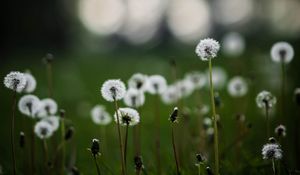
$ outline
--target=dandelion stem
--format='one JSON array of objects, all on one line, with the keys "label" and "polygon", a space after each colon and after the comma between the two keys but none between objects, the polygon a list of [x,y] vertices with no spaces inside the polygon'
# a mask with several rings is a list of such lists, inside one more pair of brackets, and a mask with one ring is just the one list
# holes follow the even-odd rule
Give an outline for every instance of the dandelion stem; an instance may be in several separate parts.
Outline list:
[{"label": "dandelion stem", "polygon": [[275,162],[273,158],[272,161],[272,165],[273,175],[277,175],[276,174]]},{"label": "dandelion stem", "polygon": [[178,160],[176,149],[175,141],[174,132],[174,127],[172,123],[172,143],[174,155],[176,166],[177,175],[180,175],[179,165]]},{"label": "dandelion stem", "polygon": [[202,163],[200,163],[197,165],[198,169],[198,175],[201,175],[202,173]]},{"label": "dandelion stem", "polygon": [[15,117],[16,101],[16,97],[17,93],[15,90],[13,93],[13,99],[12,110],[11,127],[11,142],[12,160],[13,170],[13,174],[16,175],[16,166],[15,149],[15,142],[14,144],[15,137],[14,139],[15,135]]},{"label": "dandelion stem", "polygon": [[281,77],[282,75],[281,90],[281,118],[282,120],[285,113],[285,64],[283,60],[281,62],[281,75],[282,73]]},{"label": "dandelion stem", "polygon": [[159,97],[160,96],[156,95],[155,102],[155,118],[156,122],[155,120],[156,126],[156,137],[155,141],[156,149],[157,168],[157,174],[160,175],[161,173],[161,168],[160,151],[160,125],[159,104],[158,105],[159,101]]},{"label": "dandelion stem", "polygon": [[118,105],[116,100],[114,98],[115,108],[116,115],[117,121],[117,128],[120,148],[121,160],[122,171],[122,175],[123,175],[127,174],[124,172],[126,172],[124,160],[125,160],[124,158],[123,145],[121,132],[120,127],[119,115],[118,110]]},{"label": "dandelion stem", "polygon": [[218,175],[219,175],[219,164],[218,141],[218,131],[216,115],[215,105],[214,98],[214,89],[212,79],[212,59],[209,59],[209,70],[210,88],[211,105],[212,107],[212,117],[214,124],[214,142],[215,166],[215,174]]},{"label": "dandelion stem", "polygon": [[48,148],[46,140],[47,139],[43,139],[43,144],[44,158],[44,162],[45,170],[46,174],[49,174],[48,167]]},{"label": "dandelion stem", "polygon": [[266,125],[267,129],[267,138],[271,137],[270,136],[270,129],[269,114],[269,110],[268,103],[265,104],[265,108],[266,120],[267,120],[266,123],[267,127]]},{"label": "dandelion stem", "polygon": [[101,175],[99,166],[97,160],[96,155],[93,156],[96,167],[97,171],[97,175]]},{"label": "dandelion stem", "polygon": [[52,98],[53,96],[53,89],[52,74],[52,64],[51,62],[47,62],[47,72],[48,86],[48,96]]},{"label": "dandelion stem", "polygon": [[61,174],[64,174],[65,160],[65,122],[64,118],[61,118],[61,141],[62,147],[62,151],[61,155],[62,153],[61,168]]},{"label": "dandelion stem", "polygon": [[124,155],[125,167],[127,163],[127,150],[128,136],[128,132],[129,124],[126,124],[126,129],[125,138],[125,142]]},{"label": "dandelion stem", "polygon": [[35,137],[33,128],[34,126],[34,121],[33,119],[31,123],[32,125],[30,127],[31,147],[30,146],[31,151],[30,149],[31,153],[31,162],[32,174],[34,175],[35,173]]}]

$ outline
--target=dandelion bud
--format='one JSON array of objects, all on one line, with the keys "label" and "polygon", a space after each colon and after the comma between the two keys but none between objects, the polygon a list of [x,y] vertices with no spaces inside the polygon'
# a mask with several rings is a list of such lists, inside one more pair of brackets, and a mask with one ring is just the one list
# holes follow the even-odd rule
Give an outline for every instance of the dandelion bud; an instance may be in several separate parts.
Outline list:
[{"label": "dandelion bud", "polygon": [[20,147],[23,148],[25,147],[25,133],[21,131],[20,133],[19,140]]},{"label": "dandelion bud", "polygon": [[270,143],[277,143],[277,140],[273,137],[271,137],[268,139]]},{"label": "dandelion bud", "polygon": [[200,163],[201,163],[205,161],[205,157],[204,156],[200,154],[196,154],[196,158],[199,164]]},{"label": "dandelion bud", "polygon": [[75,129],[74,131],[74,127],[69,127],[66,133],[65,134],[65,138],[64,136],[65,140],[66,141],[67,141],[71,139],[73,137]]},{"label": "dandelion bud", "polygon": [[54,58],[53,54],[49,53],[48,53],[44,56],[43,61],[45,64],[50,63],[54,60]]},{"label": "dandelion bud", "polygon": [[280,125],[276,127],[275,130],[275,134],[279,137],[285,137],[286,135],[286,127],[284,125]]},{"label": "dandelion bud", "polygon": [[294,96],[296,104],[300,106],[300,88],[296,88],[294,92]]},{"label": "dandelion bud", "polygon": [[92,143],[90,150],[92,152],[93,156],[96,156],[100,154],[100,149],[99,140],[98,139],[94,139],[93,138]]},{"label": "dandelion bud", "polygon": [[213,175],[213,173],[210,167],[206,167],[206,169],[207,175]]},{"label": "dandelion bud", "polygon": [[62,109],[60,111],[60,116],[61,118],[65,118],[65,111],[66,110]]},{"label": "dandelion bud", "polygon": [[141,156],[135,156],[134,158],[134,162],[136,171],[139,171],[143,169],[144,167],[143,163],[142,158]]},{"label": "dandelion bud", "polygon": [[178,116],[178,107],[175,107],[172,113],[169,118],[169,119],[172,123],[177,122]]}]

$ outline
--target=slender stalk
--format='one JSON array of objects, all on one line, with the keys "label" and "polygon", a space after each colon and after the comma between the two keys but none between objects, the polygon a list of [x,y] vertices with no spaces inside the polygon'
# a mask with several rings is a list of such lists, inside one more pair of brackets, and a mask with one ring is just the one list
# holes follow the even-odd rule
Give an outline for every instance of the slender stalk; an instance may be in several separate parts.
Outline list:
[{"label": "slender stalk", "polygon": [[267,122],[266,120],[267,134],[267,138],[271,137],[270,136],[270,127],[269,114],[269,110],[268,103],[266,103],[265,106],[265,112],[266,118]]},{"label": "slender stalk", "polygon": [[218,129],[217,125],[216,112],[214,98],[214,89],[212,79],[212,61],[213,60],[209,59],[209,70],[210,88],[210,94],[212,110],[212,116],[214,127],[214,141],[215,163],[215,174],[218,175],[219,175],[219,164],[218,141]]},{"label": "slender stalk", "polygon": [[49,161],[48,156],[48,148],[47,144],[46,139],[43,139],[43,147],[44,155],[44,159],[45,173],[48,174],[49,174],[48,163],[48,159]]},{"label": "slender stalk", "polygon": [[61,168],[61,174],[64,174],[65,160],[65,151],[66,153],[65,146],[65,122],[64,118],[61,118],[61,136],[62,150],[61,155],[62,153]]},{"label": "slender stalk", "polygon": [[160,96],[156,95],[155,102],[155,116],[156,132],[156,136],[155,141],[156,151],[157,167],[157,174],[160,175],[161,173],[161,167],[160,150],[160,120],[159,103],[158,105],[159,101],[159,97]]},{"label": "slender stalk", "polygon": [[273,158],[272,161],[272,165],[273,175],[277,175],[276,174],[275,162]]},{"label": "slender stalk", "polygon": [[52,63],[48,62],[47,65],[47,73],[48,87],[48,95],[49,97],[53,97],[53,89],[52,74]]},{"label": "slender stalk", "polygon": [[94,160],[97,170],[97,175],[101,175],[99,166],[97,160],[96,156],[93,156]]},{"label": "slender stalk", "polygon": [[124,155],[125,167],[127,164],[127,150],[128,136],[128,132],[129,124],[127,124],[126,127],[125,140]]},{"label": "slender stalk", "polygon": [[126,173],[126,169],[124,161],[125,160],[124,158],[123,145],[121,132],[120,128],[120,124],[118,110],[118,105],[116,100],[114,100],[115,105],[115,109],[117,121],[117,126],[118,136],[120,148],[121,160],[122,171],[122,175],[125,175]]},{"label": "slender stalk", "polygon": [[285,80],[286,82],[285,77],[285,64],[283,60],[281,62],[281,74],[282,78],[281,87],[281,118],[280,116],[281,120],[282,120],[285,113]]},{"label": "slender stalk", "polygon": [[198,175],[202,175],[202,169],[203,163],[200,163],[197,165],[198,169]]},{"label": "slender stalk", "polygon": [[[101,126],[101,134],[100,134],[103,140],[105,140],[106,136],[106,130],[105,126]],[[108,151],[106,150],[107,148],[107,142],[106,142],[102,144],[103,146],[103,151],[101,151],[105,153],[104,154]]]},{"label": "slender stalk", "polygon": [[33,128],[34,126],[34,122],[36,121],[32,120],[31,124],[33,124],[30,127],[30,133],[31,145],[30,149],[32,150],[30,150],[31,156],[31,163],[32,175],[36,174],[35,173],[35,136]]},{"label": "slender stalk", "polygon": [[175,141],[174,132],[174,127],[172,123],[172,143],[174,155],[175,160],[176,164],[176,169],[177,175],[180,175],[180,170],[178,160],[176,149]]},{"label": "slender stalk", "polygon": [[18,92],[14,91],[13,94],[13,99],[12,110],[11,127],[11,146],[12,156],[13,174],[16,175],[16,165],[15,148],[15,132],[14,134],[15,130],[15,117],[16,101],[16,93]]}]

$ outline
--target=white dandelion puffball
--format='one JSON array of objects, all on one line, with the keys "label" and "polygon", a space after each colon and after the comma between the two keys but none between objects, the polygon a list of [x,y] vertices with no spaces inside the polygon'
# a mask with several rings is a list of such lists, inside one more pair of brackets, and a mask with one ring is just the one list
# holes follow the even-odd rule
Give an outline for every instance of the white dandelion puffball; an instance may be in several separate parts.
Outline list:
[{"label": "white dandelion puffball", "polygon": [[277,160],[282,158],[282,152],[283,152],[280,146],[281,145],[279,145],[275,143],[269,143],[264,145],[263,146],[262,151],[263,159],[275,159]]},{"label": "white dandelion puffball", "polygon": [[6,75],[4,79],[4,83],[5,87],[6,87],[14,91],[20,92],[21,91],[25,88],[26,84],[26,78],[24,74],[20,72],[15,72],[13,71]]},{"label": "white dandelion puffball", "polygon": [[289,43],[285,42],[278,42],[274,44],[271,49],[271,57],[274,62],[281,62],[281,61],[285,63],[286,64],[292,61],[292,60],[294,56],[294,50],[292,46]]},{"label": "white dandelion puffball", "polygon": [[40,106],[36,113],[36,116],[39,118],[43,118],[47,116],[56,114],[56,113],[58,109],[57,103],[52,99],[51,98],[47,98],[40,101]]},{"label": "white dandelion puffball", "polygon": [[247,83],[245,79],[239,76],[235,76],[237,77],[233,77],[229,82],[227,88],[229,94],[233,97],[241,97],[247,94],[248,90],[248,86]]},{"label": "white dandelion puffball", "polygon": [[184,80],[179,81],[175,83],[175,87],[176,86],[180,97],[187,97],[193,93],[194,87],[192,82],[184,79]]},{"label": "white dandelion puffball", "polygon": [[148,76],[140,73],[136,73],[135,75],[134,73],[128,81],[128,88],[133,88],[143,91],[145,90],[147,80]]},{"label": "white dandelion puffball", "polygon": [[26,79],[26,84],[23,90],[16,90],[20,93],[23,92],[28,93],[32,93],[36,88],[36,83],[37,85],[36,80],[30,73],[24,73],[24,75]]},{"label": "white dandelion puffball", "polygon": [[18,103],[18,107],[20,112],[23,114],[31,117],[34,118],[36,113],[40,106],[40,101],[38,97],[34,95],[23,95],[25,96],[21,97]]},{"label": "white dandelion puffball", "polygon": [[95,124],[104,125],[109,125],[107,124],[111,123],[112,119],[109,113],[107,112],[106,111],[104,106],[100,105],[96,105],[91,111],[91,116],[92,120]]},{"label": "white dandelion puffball", "polygon": [[46,139],[52,136],[54,131],[53,132],[53,127],[48,122],[42,121],[40,121],[36,123],[34,127],[34,131],[37,137],[39,137],[41,139]]},{"label": "white dandelion puffball", "polygon": [[222,41],[222,49],[225,54],[229,56],[238,56],[242,54],[244,52],[245,48],[245,40],[241,34],[234,32],[232,32],[225,35]]},{"label": "white dandelion puffball", "polygon": [[167,84],[166,80],[163,76],[159,75],[153,75],[148,77],[147,86],[147,92],[149,92],[151,94],[159,94],[163,93],[166,89],[167,88]]},{"label": "white dandelion puffball", "polygon": [[275,130],[275,134],[280,137],[285,137],[286,135],[286,127],[284,125],[280,125],[276,127]]},{"label": "white dandelion puffball", "polygon": [[127,106],[136,108],[144,105],[145,101],[145,96],[143,92],[133,88],[129,88],[131,89],[128,89],[125,95],[124,100],[125,105],[127,105]]},{"label": "white dandelion puffball", "polygon": [[213,39],[209,38],[201,40],[200,41],[196,47],[195,51],[197,55],[198,56],[199,56],[201,60],[206,61],[213,58],[217,57],[217,54],[220,48],[220,46],[219,42]]},{"label": "white dandelion puffball", "polygon": [[[219,90],[221,90],[225,85],[227,81],[227,74],[225,70],[223,68],[219,67],[213,67],[212,70],[212,80],[214,88],[214,89]],[[209,78],[209,69],[207,69],[206,72],[206,87],[208,88],[210,87]]]},{"label": "white dandelion puffball", "polygon": [[118,116],[116,112],[114,115],[115,120],[116,124],[119,117],[119,120],[120,124],[124,126],[128,125],[132,126],[138,124],[140,122],[140,118],[139,114],[135,109],[129,108],[119,108],[118,111]]},{"label": "white dandelion puffball", "polygon": [[271,108],[275,105],[277,101],[275,96],[273,96],[270,92],[266,91],[263,91],[259,93],[256,98],[256,102],[258,107],[261,108],[267,108],[265,107]]},{"label": "white dandelion puffball", "polygon": [[60,119],[58,116],[48,116],[50,117],[46,117],[41,120],[42,121],[49,123],[52,127],[53,131],[55,131],[59,128],[60,122],[59,118]]},{"label": "white dandelion puffball", "polygon": [[126,88],[124,83],[120,80],[116,79],[112,80],[108,80],[104,82],[101,89],[101,93],[104,99],[110,102],[113,102],[115,100],[120,100],[124,98],[126,92]]},{"label": "white dandelion puffball", "polygon": [[200,89],[205,86],[206,82],[206,77],[203,73],[195,71],[188,73],[185,75],[185,79],[186,79],[192,82],[194,86],[195,89]]},{"label": "white dandelion puffball", "polygon": [[161,94],[161,98],[162,102],[168,105],[173,104],[174,104],[179,100],[180,96],[178,92],[177,87],[175,85],[172,85],[168,86],[166,90]]}]

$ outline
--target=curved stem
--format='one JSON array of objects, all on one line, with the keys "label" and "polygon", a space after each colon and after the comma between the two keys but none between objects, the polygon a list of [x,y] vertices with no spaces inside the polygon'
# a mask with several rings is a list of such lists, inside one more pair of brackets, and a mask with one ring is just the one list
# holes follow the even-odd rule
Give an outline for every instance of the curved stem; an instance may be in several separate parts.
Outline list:
[{"label": "curved stem", "polygon": [[209,59],[209,70],[210,88],[210,94],[212,110],[212,116],[214,127],[214,143],[215,161],[215,174],[218,175],[219,175],[219,164],[218,141],[218,129],[217,125],[216,112],[214,98],[214,91],[212,79],[212,61],[213,60]]},{"label": "curved stem", "polygon": [[97,161],[96,156],[93,156],[94,160],[97,170],[97,175],[101,175],[99,166]]},{"label": "curved stem", "polygon": [[177,175],[180,175],[179,165],[178,160],[176,149],[175,141],[174,132],[174,127],[172,123],[172,142],[174,155],[175,159],[176,167]]},{"label": "curved stem", "polygon": [[120,128],[120,124],[118,110],[118,105],[116,100],[114,100],[115,105],[115,109],[117,121],[117,129],[119,141],[120,148],[121,160],[122,171],[122,175],[125,175],[126,173],[126,169],[124,161],[125,160],[124,158],[123,145],[121,132]]},{"label": "curved stem", "polygon": [[14,91],[13,94],[13,99],[12,110],[11,127],[11,145],[12,157],[13,173],[15,175],[16,175],[16,165],[15,148],[15,142],[14,144],[15,136],[15,117],[16,101],[16,93],[18,92]]}]

